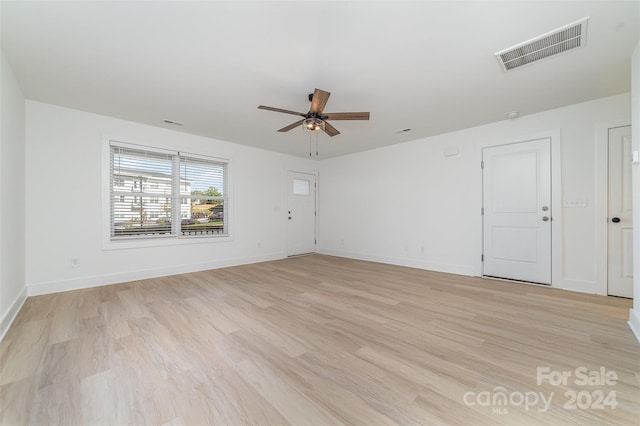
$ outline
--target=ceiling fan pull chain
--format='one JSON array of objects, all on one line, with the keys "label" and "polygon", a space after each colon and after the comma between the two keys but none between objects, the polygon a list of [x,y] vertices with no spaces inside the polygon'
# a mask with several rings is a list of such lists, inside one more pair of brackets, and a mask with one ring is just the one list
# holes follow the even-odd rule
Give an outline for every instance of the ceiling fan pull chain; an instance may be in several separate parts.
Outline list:
[{"label": "ceiling fan pull chain", "polygon": [[316,132],[315,135],[316,151],[316,156],[318,156],[318,132]]}]

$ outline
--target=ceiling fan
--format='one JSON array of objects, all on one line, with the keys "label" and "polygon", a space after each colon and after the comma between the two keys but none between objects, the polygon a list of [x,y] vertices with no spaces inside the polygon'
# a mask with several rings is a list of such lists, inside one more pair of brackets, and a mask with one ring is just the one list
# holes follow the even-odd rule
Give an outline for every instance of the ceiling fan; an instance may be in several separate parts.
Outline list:
[{"label": "ceiling fan", "polygon": [[306,113],[299,112],[272,107],[261,105],[257,108],[267,110],[301,116],[302,119],[278,130],[280,132],[286,132],[298,126],[303,125],[306,130],[313,131],[317,131],[321,130],[332,137],[341,133],[327,121],[330,120],[369,120],[370,112],[352,112],[330,113],[322,113],[330,95],[330,92],[315,88],[315,92],[309,95],[309,100],[311,104],[310,110]]}]

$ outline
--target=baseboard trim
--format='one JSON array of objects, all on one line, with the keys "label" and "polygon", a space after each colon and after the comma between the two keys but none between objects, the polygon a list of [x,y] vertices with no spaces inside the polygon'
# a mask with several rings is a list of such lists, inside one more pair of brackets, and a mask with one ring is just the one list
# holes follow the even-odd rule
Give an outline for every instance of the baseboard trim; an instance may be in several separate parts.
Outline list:
[{"label": "baseboard trim", "polygon": [[359,260],[376,262],[425,270],[455,274],[467,276],[474,276],[474,265],[456,265],[424,261],[417,259],[411,259],[401,258],[371,254],[328,249],[319,249],[319,253],[333,256]]},{"label": "baseboard trim", "polygon": [[221,268],[257,263],[281,259],[287,256],[283,253],[273,253],[266,255],[231,259],[202,263],[180,265],[168,267],[122,272],[111,274],[82,277],[68,280],[59,280],[47,282],[28,284],[27,289],[28,296],[34,296],[81,289],[154,278]]},{"label": "baseboard trim", "polygon": [[11,325],[17,316],[21,309],[27,299],[27,287],[25,286],[16,297],[11,304],[8,309],[5,313],[0,321],[0,342],[3,340]]},{"label": "baseboard trim", "polygon": [[638,309],[630,309],[629,318],[628,324],[635,336],[638,341],[639,343],[640,341],[640,312],[638,312]]}]

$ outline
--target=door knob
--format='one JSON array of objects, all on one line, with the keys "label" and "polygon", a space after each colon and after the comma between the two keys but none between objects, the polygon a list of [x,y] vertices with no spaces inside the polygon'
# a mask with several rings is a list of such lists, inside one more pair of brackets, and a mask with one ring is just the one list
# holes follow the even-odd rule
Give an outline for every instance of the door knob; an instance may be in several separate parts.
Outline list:
[{"label": "door knob", "polygon": [[616,223],[618,223],[622,220],[618,217],[613,217],[611,220],[611,222]]},{"label": "door knob", "polygon": [[545,222],[550,220],[550,217],[548,216],[543,216],[542,218],[543,222],[544,220]]}]

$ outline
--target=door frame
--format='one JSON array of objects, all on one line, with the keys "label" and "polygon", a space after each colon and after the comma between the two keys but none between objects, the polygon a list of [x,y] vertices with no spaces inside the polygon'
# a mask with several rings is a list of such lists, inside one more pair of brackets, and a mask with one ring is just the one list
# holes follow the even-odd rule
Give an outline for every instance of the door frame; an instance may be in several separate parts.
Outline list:
[{"label": "door frame", "polygon": [[553,222],[551,234],[551,283],[547,287],[558,287],[563,288],[562,271],[563,241],[562,242],[563,229],[562,206],[561,131],[557,129],[528,135],[506,138],[493,138],[487,137],[478,143],[476,151],[477,177],[477,194],[475,202],[476,221],[474,225],[476,246],[475,276],[483,277],[483,263],[481,259],[483,252],[483,218],[481,212],[484,197],[482,180],[483,176],[481,165],[483,149],[488,148],[547,138],[550,138],[551,168],[551,202],[553,214],[552,218]]},{"label": "door frame", "polygon": [[289,235],[288,216],[287,212],[289,207],[289,172],[313,175],[315,178],[316,185],[315,190],[315,207],[314,228],[315,240],[314,253],[318,253],[319,241],[319,217],[320,213],[319,196],[320,183],[319,180],[319,171],[308,170],[297,168],[285,168],[284,173],[284,179],[285,183],[284,188],[284,210],[282,211],[283,225],[285,229],[284,252],[285,257],[288,257],[289,249]]},{"label": "door frame", "polygon": [[613,128],[632,126],[630,117],[606,122],[596,123],[595,164],[595,178],[596,182],[594,206],[595,206],[595,229],[596,233],[595,256],[595,294],[608,295],[608,233],[607,229],[608,211],[608,143],[609,130]]}]

